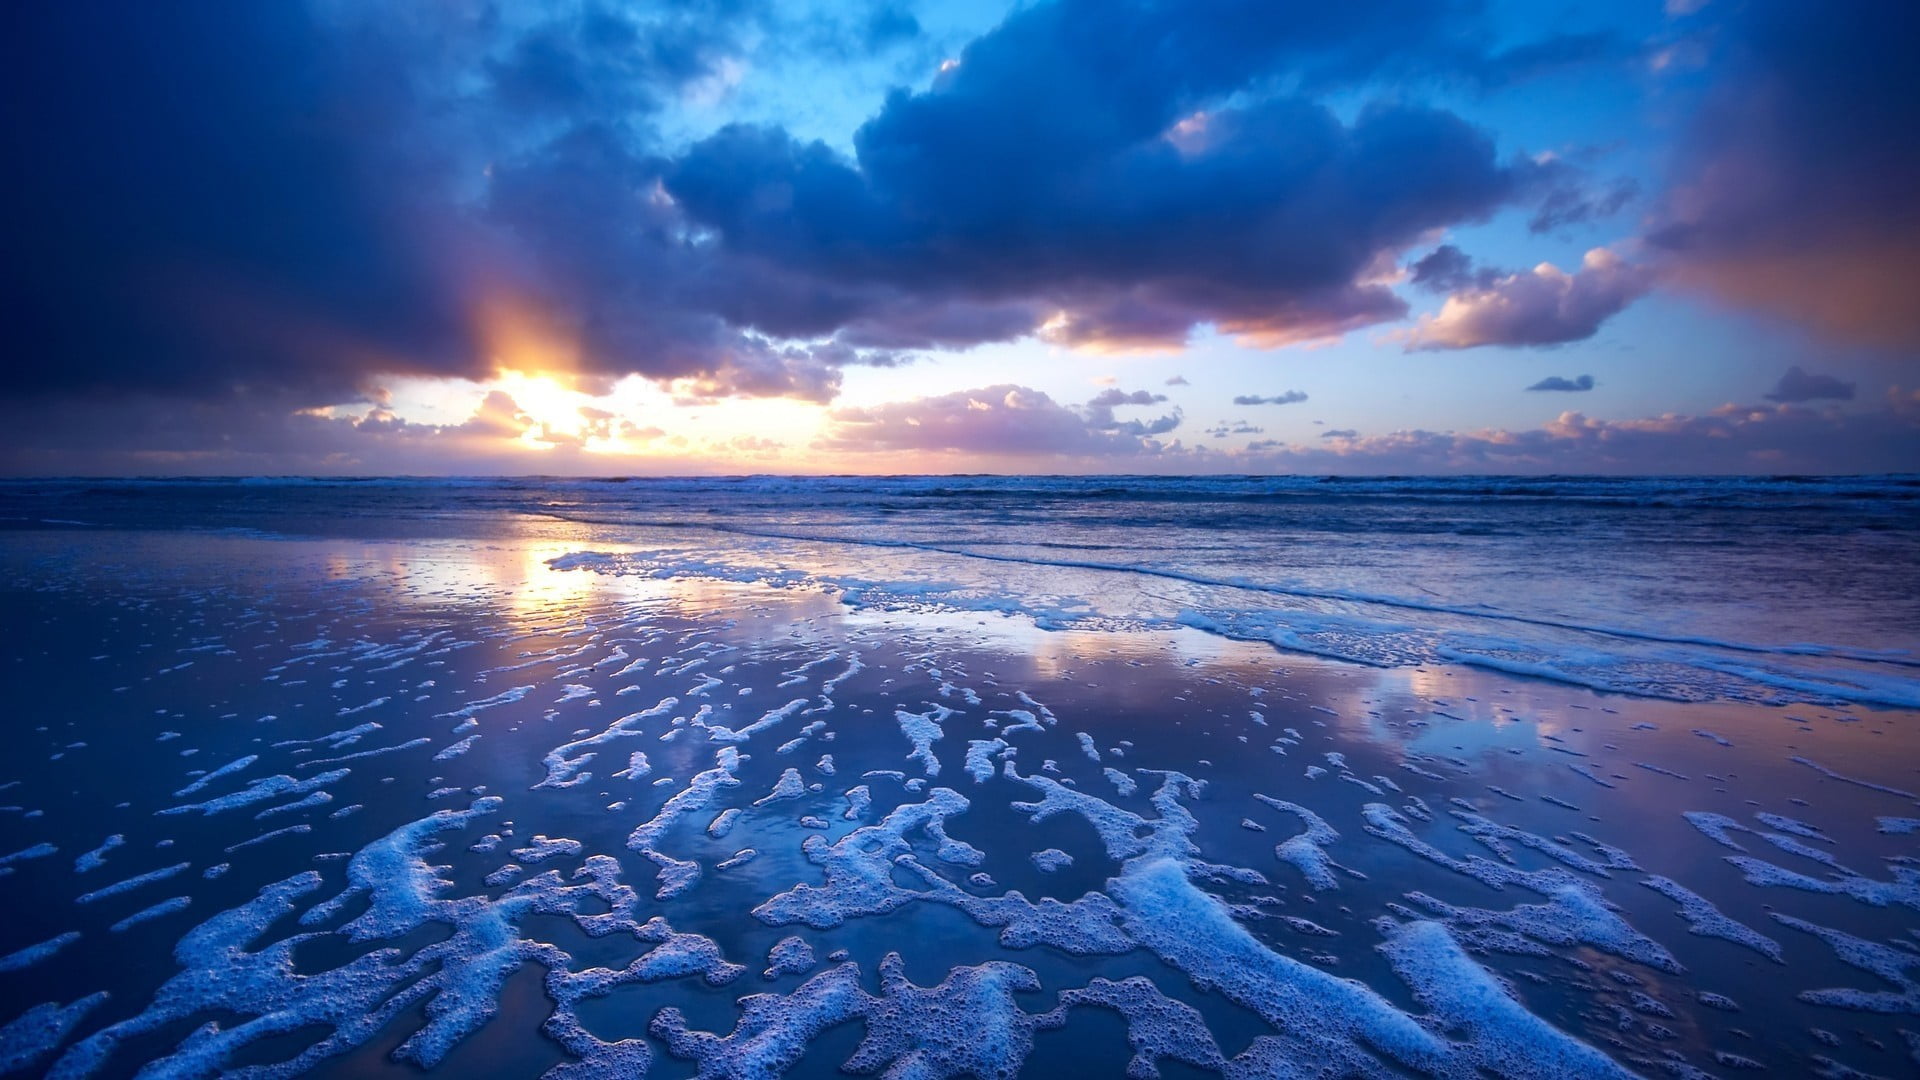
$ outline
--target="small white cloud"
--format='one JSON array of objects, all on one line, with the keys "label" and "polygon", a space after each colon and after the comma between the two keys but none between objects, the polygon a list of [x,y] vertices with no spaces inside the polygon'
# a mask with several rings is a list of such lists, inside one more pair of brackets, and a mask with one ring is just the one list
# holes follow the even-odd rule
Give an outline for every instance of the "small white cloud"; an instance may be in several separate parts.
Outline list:
[{"label": "small white cloud", "polygon": [[1548,346],[1592,337],[1604,321],[1623,310],[1650,289],[1655,275],[1650,268],[1629,263],[1607,248],[1588,250],[1578,271],[1570,274],[1546,262],[1529,271],[1510,274],[1483,285],[1470,285],[1451,294],[1438,314],[1423,319],[1410,335],[1410,350],[1446,350],[1485,346]]}]

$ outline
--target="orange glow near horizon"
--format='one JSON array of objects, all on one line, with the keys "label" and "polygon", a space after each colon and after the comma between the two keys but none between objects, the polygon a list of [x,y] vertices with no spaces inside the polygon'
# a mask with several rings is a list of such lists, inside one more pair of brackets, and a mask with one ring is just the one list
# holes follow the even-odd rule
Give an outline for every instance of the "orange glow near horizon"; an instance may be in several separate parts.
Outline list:
[{"label": "orange glow near horizon", "polygon": [[[484,393],[499,391],[511,398],[528,425],[513,442],[528,450],[549,451],[568,445],[593,453],[632,454],[642,451],[638,443],[621,435],[621,418],[604,398],[613,388],[609,380],[583,372],[583,351],[575,336],[521,301],[497,295],[481,305],[475,316],[495,374],[481,385]],[[639,430],[630,421],[625,428]]]},{"label": "orange glow near horizon", "polygon": [[[529,468],[562,468],[555,456],[585,455],[605,462],[604,470],[737,468],[746,471],[819,469],[825,466],[811,447],[827,422],[827,409],[816,403],[785,399],[739,399],[691,404],[676,400],[671,390],[640,376],[627,376],[602,389],[570,382],[566,373],[508,368],[482,380],[409,377],[382,380],[390,398],[386,408],[405,422],[459,429],[481,422],[473,447],[526,455]],[[512,401],[507,409],[488,399],[496,393]]]},{"label": "orange glow near horizon", "polygon": [[[710,401],[688,393],[681,383],[634,374],[618,376],[597,370],[573,331],[547,317],[534,305],[498,292],[474,309],[475,330],[483,345],[488,374],[478,377],[396,376],[380,379],[382,410],[406,424],[437,427],[457,438],[461,453],[517,459],[529,470],[565,472],[892,472],[900,468],[897,457],[867,455],[827,445],[833,425],[832,406],[800,399],[736,397]],[[834,406],[862,400],[894,400],[891,372],[873,372],[868,387],[852,386]],[[1131,349],[1118,342],[1081,343],[1081,351],[1105,353],[1160,352],[1160,348]],[[954,467],[1009,466],[1013,462],[958,460],[963,455],[941,454],[956,461]],[[1071,315],[1061,311],[1048,328],[1063,329]]]},{"label": "orange glow near horizon", "polygon": [[514,300],[496,297],[481,304],[475,316],[480,336],[487,350],[487,359],[498,371],[537,373],[570,387],[578,380],[581,368],[581,349],[576,339],[524,304]]},{"label": "orange glow near horizon", "polygon": [[507,394],[530,423],[517,440],[530,448],[546,450],[562,444],[585,441],[590,433],[591,424],[581,408],[592,408],[592,397],[563,385],[557,378],[544,372],[532,373],[503,368],[489,383],[491,387]]}]

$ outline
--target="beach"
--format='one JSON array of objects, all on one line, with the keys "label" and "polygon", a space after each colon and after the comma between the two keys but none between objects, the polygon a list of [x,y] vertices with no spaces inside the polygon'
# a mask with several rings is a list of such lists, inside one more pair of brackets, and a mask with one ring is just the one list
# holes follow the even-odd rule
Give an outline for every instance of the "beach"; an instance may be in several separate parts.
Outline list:
[{"label": "beach", "polygon": [[1465,1075],[1909,1074],[1920,1062],[1920,871],[1913,834],[1920,829],[1920,489],[1910,477],[1828,481],[1307,481],[1112,479],[10,482],[0,488],[9,750],[0,778],[0,1067],[32,1075],[795,1075]]}]

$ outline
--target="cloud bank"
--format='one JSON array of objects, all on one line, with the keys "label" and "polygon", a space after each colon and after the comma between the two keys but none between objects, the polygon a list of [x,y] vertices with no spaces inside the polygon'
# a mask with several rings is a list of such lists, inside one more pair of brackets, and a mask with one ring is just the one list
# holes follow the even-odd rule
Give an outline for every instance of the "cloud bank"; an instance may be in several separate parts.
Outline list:
[{"label": "cloud bank", "polygon": [[[1089,415],[1060,404],[1043,392],[1012,384],[999,384],[976,389],[867,407],[835,409],[828,430],[816,444],[816,449],[834,453],[917,452],[999,458],[1050,456],[1092,458],[1119,458],[1150,452],[1160,445],[1148,437],[1150,425],[1115,423],[1110,412],[1114,402],[1092,408]],[[1130,403],[1149,403],[1160,398],[1140,392],[1126,396]]]},{"label": "cloud bank", "polygon": [[[1727,405],[1707,412],[1610,421],[1567,410],[1539,427],[1445,432],[1410,430],[1366,435],[1353,428],[1329,429],[1307,444],[1265,439],[1222,449],[1212,437],[1260,433],[1245,423],[1206,430],[1207,440],[1191,445],[1124,422],[1105,427],[1093,409],[1065,406],[1040,391],[1012,383],[833,412],[806,460],[810,471],[857,472],[1030,470],[1072,472],[1387,474],[1613,473],[1618,474],[1802,473],[1819,474],[1896,471],[1920,459],[1920,390],[1892,390],[1863,409],[1795,404]],[[377,408],[356,416],[310,411],[290,416],[265,402],[241,411],[204,404],[162,413],[127,402],[103,404],[104,435],[79,430],[18,410],[5,417],[23,426],[28,451],[8,462],[15,473],[46,474],[45,462],[58,461],[72,474],[327,474],[513,475],[534,471],[551,475],[668,474],[793,470],[793,447],[761,438],[702,440],[593,415],[582,436],[547,431],[506,394],[494,393],[461,423],[413,424]],[[633,448],[623,456],[586,452],[584,435],[617,436]],[[529,437],[555,444],[548,450],[532,450]],[[223,428],[206,424],[209,415],[225,418]]]}]

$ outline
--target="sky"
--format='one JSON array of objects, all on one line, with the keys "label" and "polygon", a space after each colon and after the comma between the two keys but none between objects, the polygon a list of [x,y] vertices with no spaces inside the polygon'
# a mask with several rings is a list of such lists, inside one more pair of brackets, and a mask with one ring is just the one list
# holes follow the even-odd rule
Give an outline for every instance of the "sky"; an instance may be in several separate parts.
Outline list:
[{"label": "sky", "polygon": [[0,174],[7,360],[0,367],[0,473],[12,475],[606,475],[784,473],[1843,473],[1920,471],[1920,112],[1909,59],[1920,7],[1905,0],[1322,0],[1040,0],[697,0],[72,2],[0,5],[0,70],[9,161]]}]

